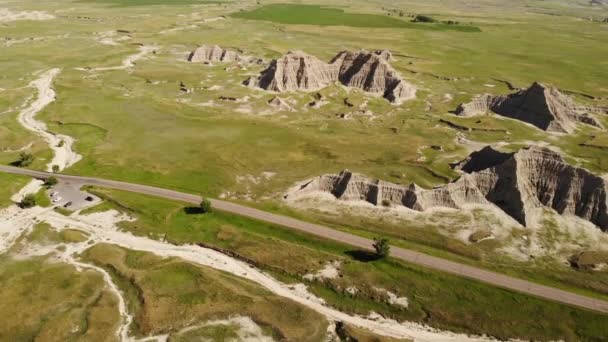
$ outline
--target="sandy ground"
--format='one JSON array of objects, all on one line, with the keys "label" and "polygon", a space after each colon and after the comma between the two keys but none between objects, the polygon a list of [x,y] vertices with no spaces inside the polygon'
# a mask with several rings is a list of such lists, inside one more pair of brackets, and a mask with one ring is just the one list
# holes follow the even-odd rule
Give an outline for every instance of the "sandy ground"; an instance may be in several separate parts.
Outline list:
[{"label": "sandy ground", "polygon": [[35,115],[55,100],[56,94],[52,87],[52,83],[56,76],[60,73],[60,69],[55,68],[40,74],[39,78],[33,81],[28,86],[36,88],[38,95],[37,99],[26,108],[19,113],[18,120],[23,127],[33,132],[44,139],[49,145],[54,152],[54,156],[51,162],[47,164],[47,171],[52,172],[53,165],[57,165],[61,171],[77,162],[83,158],[72,150],[74,139],[68,136],[51,134],[48,130],[46,124],[35,119]]},{"label": "sandy ground", "polygon": [[15,11],[5,8],[0,8],[0,23],[5,22],[10,22],[24,20],[37,20],[35,21],[44,20],[48,20],[53,19],[56,17],[46,12],[40,11]]}]

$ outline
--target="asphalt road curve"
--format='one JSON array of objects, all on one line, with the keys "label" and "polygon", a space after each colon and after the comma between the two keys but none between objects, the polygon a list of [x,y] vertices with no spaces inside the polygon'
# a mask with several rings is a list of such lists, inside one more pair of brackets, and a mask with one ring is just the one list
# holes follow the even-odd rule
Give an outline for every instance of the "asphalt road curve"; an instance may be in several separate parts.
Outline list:
[{"label": "asphalt road curve", "polygon": [[[558,289],[471,266],[402,248],[391,246],[391,257],[421,266],[461,276],[503,288],[558,302],[604,313],[608,313],[608,302]],[[215,209],[283,226],[289,228],[336,241],[367,250],[372,249],[373,241],[369,239],[323,226],[306,222],[285,216],[275,214],[233,203],[221,200],[211,199],[212,205]],[[155,187],[96,178],[56,174],[51,174],[57,178],[83,184],[122,190],[179,201],[190,203],[198,205],[201,200],[201,196]],[[50,173],[43,172],[7,166],[0,166],[0,171],[10,173],[24,175],[43,179],[49,177]]]}]

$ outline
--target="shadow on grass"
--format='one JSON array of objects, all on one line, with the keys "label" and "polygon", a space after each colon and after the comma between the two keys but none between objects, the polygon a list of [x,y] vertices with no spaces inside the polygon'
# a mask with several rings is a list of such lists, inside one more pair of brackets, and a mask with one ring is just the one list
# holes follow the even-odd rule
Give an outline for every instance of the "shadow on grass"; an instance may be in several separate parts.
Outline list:
[{"label": "shadow on grass", "polygon": [[207,213],[201,208],[199,207],[185,207],[183,210],[185,211],[183,212],[189,215],[198,215]]},{"label": "shadow on grass", "polygon": [[351,250],[353,251],[348,251],[344,253],[357,261],[364,262],[369,262],[378,260],[381,258],[375,253],[370,251],[362,250]]}]

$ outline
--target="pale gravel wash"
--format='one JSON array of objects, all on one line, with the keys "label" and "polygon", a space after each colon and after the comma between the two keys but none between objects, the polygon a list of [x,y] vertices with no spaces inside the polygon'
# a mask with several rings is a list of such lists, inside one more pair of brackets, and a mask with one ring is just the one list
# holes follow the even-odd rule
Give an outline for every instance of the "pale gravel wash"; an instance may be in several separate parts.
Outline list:
[{"label": "pale gravel wash", "polygon": [[51,162],[47,164],[47,171],[52,173],[53,165],[57,165],[60,171],[74,164],[82,159],[82,156],[71,150],[75,140],[71,137],[65,135],[55,134],[49,132],[46,124],[35,119],[36,114],[42,110],[56,99],[56,94],[52,86],[54,80],[60,72],[60,69],[54,68],[40,74],[38,79],[31,82],[28,86],[36,89],[38,93],[37,99],[19,113],[18,120],[23,127],[41,137],[47,142],[49,146],[54,152],[54,156]]}]

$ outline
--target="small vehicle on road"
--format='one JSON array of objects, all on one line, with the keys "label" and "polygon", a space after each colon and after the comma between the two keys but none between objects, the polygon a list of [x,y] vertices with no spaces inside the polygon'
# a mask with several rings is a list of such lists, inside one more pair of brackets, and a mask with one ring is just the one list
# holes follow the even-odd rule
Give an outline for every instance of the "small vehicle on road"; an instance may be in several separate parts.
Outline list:
[{"label": "small vehicle on road", "polygon": [[54,203],[56,203],[62,200],[62,198],[58,196],[52,199],[53,204]]}]

